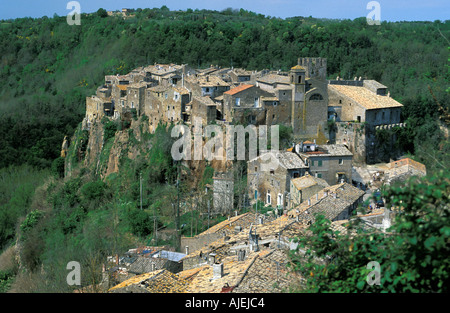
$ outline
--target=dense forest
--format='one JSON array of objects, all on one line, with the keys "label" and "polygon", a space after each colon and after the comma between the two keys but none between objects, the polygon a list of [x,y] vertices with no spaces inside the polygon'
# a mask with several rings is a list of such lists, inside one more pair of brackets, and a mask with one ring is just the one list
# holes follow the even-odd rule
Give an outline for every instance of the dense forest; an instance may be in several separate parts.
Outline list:
[{"label": "dense forest", "polygon": [[[136,67],[156,63],[183,63],[202,68],[214,65],[252,69],[286,70],[296,63],[298,57],[323,57],[328,59],[328,76],[349,79],[360,76],[376,80],[389,87],[391,96],[403,104],[402,120],[408,125],[398,133],[399,143],[404,153],[425,164],[430,174],[448,169],[450,146],[448,138],[449,108],[449,52],[450,22],[382,22],[380,26],[368,25],[365,18],[350,20],[331,20],[308,17],[275,18],[243,10],[227,9],[219,12],[204,10],[171,11],[163,8],[139,9],[130,16],[108,16],[103,8],[92,14],[81,14],[81,25],[68,26],[65,17],[22,18],[0,21],[0,166],[0,250],[6,250],[15,242],[17,233],[21,233],[24,262],[32,272],[44,264],[51,275],[45,278],[55,282],[54,286],[37,287],[33,290],[54,290],[65,286],[65,265],[68,260],[82,257],[86,265],[94,266],[93,261],[134,242],[127,234],[146,239],[153,232],[152,210],[170,210],[170,204],[161,202],[162,196],[174,194],[174,185],[165,184],[176,169],[167,161],[169,134],[161,129],[147,138],[156,148],[149,152],[150,165],[139,159],[126,165],[127,171],[110,177],[105,183],[81,168],[80,176],[64,182],[61,178],[60,150],[63,138],[77,133],[85,108],[85,97],[94,94],[97,87],[104,82],[104,75],[125,74]],[[137,210],[139,199],[139,172],[147,176],[145,211]],[[0,286],[15,274],[0,267]],[[212,174],[208,168],[203,183],[207,182]],[[124,191],[120,188],[128,184],[134,187]],[[194,217],[193,213],[186,217],[186,224]]]}]

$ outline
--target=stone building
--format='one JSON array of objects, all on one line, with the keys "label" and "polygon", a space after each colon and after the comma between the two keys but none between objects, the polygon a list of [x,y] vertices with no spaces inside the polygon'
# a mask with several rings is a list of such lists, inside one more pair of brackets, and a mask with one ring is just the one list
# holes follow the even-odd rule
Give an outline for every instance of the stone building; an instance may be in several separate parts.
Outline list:
[{"label": "stone building", "polygon": [[426,168],[424,164],[420,163],[409,158],[405,158],[392,162],[388,164],[388,169],[385,173],[385,184],[393,184],[399,182],[404,182],[409,178],[414,176],[421,177],[426,175]]},{"label": "stone building", "polygon": [[403,105],[391,98],[387,91],[387,87],[373,80],[355,80],[351,81],[331,80],[328,86],[329,101],[328,110],[328,118],[336,123],[336,127],[330,139],[334,142],[346,145],[355,156],[355,161],[359,163],[374,163],[380,160],[384,160],[394,156],[395,151],[392,145],[396,139],[394,133],[390,140],[391,147],[386,149],[379,148],[387,143],[377,141],[376,131],[379,129],[389,129],[393,127],[403,127],[400,118]]},{"label": "stone building", "polygon": [[208,96],[193,96],[190,102],[185,105],[185,109],[183,112],[183,121],[187,124],[193,124],[193,117],[201,119],[202,125],[208,125],[216,121],[217,104]]},{"label": "stone building", "polygon": [[316,194],[321,190],[330,185],[324,180],[320,178],[308,174],[307,172],[306,175],[301,177],[295,178],[291,180],[290,193],[290,200],[289,207],[291,208],[296,206],[305,201],[309,198]]},{"label": "stone building", "polygon": [[266,124],[266,111],[261,98],[266,97],[272,97],[272,94],[260,88],[250,84],[242,84],[228,91],[224,92],[223,97],[223,102],[222,115],[224,119],[230,122],[234,120],[242,124],[246,123],[258,125]]},{"label": "stone building", "polygon": [[215,213],[226,214],[230,214],[234,209],[234,179],[231,172],[216,172],[213,177],[213,206]]},{"label": "stone building", "polygon": [[[308,167],[305,163],[296,153],[284,151],[278,152],[268,152],[264,153],[252,160],[248,161],[248,186],[250,198],[255,200],[255,196],[266,204],[276,207],[284,208],[288,207],[290,187],[291,185],[290,181],[295,178],[304,176],[308,169]],[[276,159],[278,165],[266,170],[262,170],[262,166],[266,161],[267,154],[274,160]]]},{"label": "stone building", "polygon": [[343,182],[352,182],[352,162],[353,154],[343,145],[334,144],[328,145],[319,145],[314,142],[306,141],[305,142],[301,142],[295,146],[295,151],[308,166],[308,170],[310,174],[318,178],[322,178],[330,185]]},{"label": "stone building", "polygon": [[220,96],[225,92],[229,90],[231,85],[229,82],[226,82],[218,76],[212,75],[190,75],[184,78],[184,86],[191,92],[193,96],[197,96],[201,97],[206,96],[213,98]]},{"label": "stone building", "polygon": [[270,114],[274,121],[292,127],[294,134],[299,138],[307,139],[311,140],[315,139],[320,143],[324,144],[327,140],[326,126],[328,106],[328,98],[326,74],[327,63],[325,58],[299,58],[296,66],[292,67],[289,73],[269,73],[256,79],[256,85],[261,88],[272,93],[279,102],[278,114]]},{"label": "stone building", "polygon": [[350,218],[354,211],[363,201],[364,191],[361,190],[347,183],[340,183],[325,188],[297,206],[288,212],[288,216],[307,223],[309,224],[314,222],[316,213],[321,214],[325,216],[328,220],[332,221],[346,220]]}]

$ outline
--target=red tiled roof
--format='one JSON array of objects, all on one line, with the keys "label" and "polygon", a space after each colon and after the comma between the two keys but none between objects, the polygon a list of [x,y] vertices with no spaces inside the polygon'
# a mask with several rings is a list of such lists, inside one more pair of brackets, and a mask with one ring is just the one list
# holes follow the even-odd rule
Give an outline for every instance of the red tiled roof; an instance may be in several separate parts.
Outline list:
[{"label": "red tiled roof", "polygon": [[242,84],[228,91],[227,91],[223,93],[226,94],[233,95],[238,93],[244,90],[248,89],[252,87],[254,87],[254,85],[244,84]]}]

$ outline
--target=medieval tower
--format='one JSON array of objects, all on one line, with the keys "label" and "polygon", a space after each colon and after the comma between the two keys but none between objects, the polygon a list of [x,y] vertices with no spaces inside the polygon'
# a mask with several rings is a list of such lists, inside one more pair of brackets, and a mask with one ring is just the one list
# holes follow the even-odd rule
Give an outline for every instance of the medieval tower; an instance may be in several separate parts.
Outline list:
[{"label": "medieval tower", "polygon": [[328,106],[327,80],[326,77],[326,59],[322,58],[299,58],[297,65],[291,68],[290,75],[290,82],[292,90],[291,124],[295,135],[300,138],[309,140],[316,139],[320,144],[324,144],[327,140],[328,136],[326,130]]}]

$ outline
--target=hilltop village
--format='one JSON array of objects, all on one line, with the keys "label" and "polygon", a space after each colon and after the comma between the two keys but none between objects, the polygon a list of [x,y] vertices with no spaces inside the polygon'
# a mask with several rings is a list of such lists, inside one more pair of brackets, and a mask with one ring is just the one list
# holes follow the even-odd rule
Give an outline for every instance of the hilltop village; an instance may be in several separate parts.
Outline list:
[{"label": "hilltop village", "polygon": [[[381,185],[403,180],[412,175],[426,175],[425,166],[407,158],[399,159],[395,149],[379,149],[381,145],[392,145],[396,138],[390,138],[391,142],[378,142],[377,130],[404,126],[400,119],[402,105],[391,97],[387,87],[376,81],[360,77],[349,80],[327,78],[327,59],[318,58],[299,58],[288,72],[263,70],[259,71],[214,66],[204,69],[195,69],[186,64],[158,64],[137,68],[126,75],[107,75],[103,85],[98,87],[96,94],[86,99],[86,114],[82,124],[83,129],[89,130],[103,119],[126,121],[133,117],[148,117],[148,131],[152,134],[160,123],[185,125],[192,129],[195,119],[201,119],[203,125],[251,125],[258,126],[283,125],[292,129],[294,141],[289,147],[276,151],[266,151],[247,161],[247,200],[250,205],[261,204],[274,209],[268,215],[257,211],[240,214],[234,206],[234,182],[228,166],[215,168],[213,183],[209,188],[213,195],[213,212],[227,216],[227,220],[213,226],[196,237],[181,237],[181,251],[174,251],[173,247],[151,246],[133,248],[123,255],[111,256],[103,266],[103,288],[109,292],[279,292],[288,291],[292,285],[301,282],[301,278],[287,268],[289,252],[298,248],[292,239],[303,235],[314,220],[315,213],[321,213],[332,222],[332,228],[345,232],[349,220],[360,219],[367,229],[377,232],[388,228],[395,213],[385,206],[382,198],[371,200]],[[266,153],[278,160],[278,167],[265,171],[261,170]],[[355,211],[366,199],[370,203],[368,213],[355,215]]]}]

